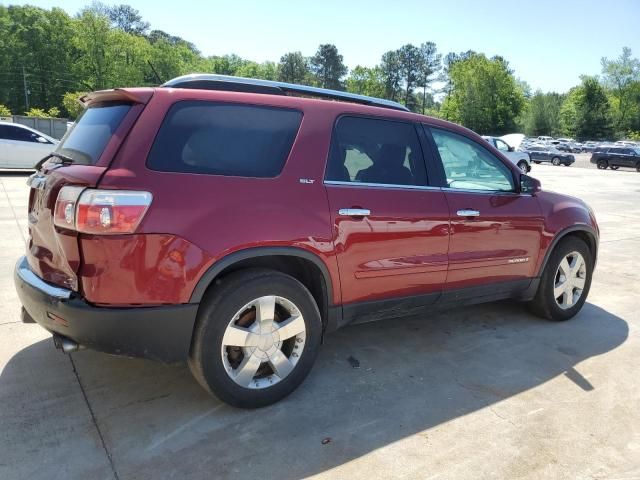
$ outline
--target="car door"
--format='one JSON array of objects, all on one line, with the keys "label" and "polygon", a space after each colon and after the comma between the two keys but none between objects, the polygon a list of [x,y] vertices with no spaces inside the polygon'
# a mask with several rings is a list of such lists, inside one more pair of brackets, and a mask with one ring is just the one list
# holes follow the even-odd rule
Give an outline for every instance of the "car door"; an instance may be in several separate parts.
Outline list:
[{"label": "car door", "polygon": [[0,125],[0,168],[10,168],[7,145],[8,141],[7,137],[9,133],[7,127],[4,125]]},{"label": "car door", "polygon": [[336,123],[325,178],[325,184],[333,227],[332,235],[340,273],[344,317],[347,322],[353,317],[384,316],[434,302],[439,297],[446,278],[449,235],[449,213],[444,191],[428,186],[422,149],[417,128],[415,124],[388,119],[353,116],[342,116]]},{"label": "car door", "polygon": [[[481,144],[459,133],[439,128],[429,128],[436,146],[445,176],[443,185],[451,218],[448,274],[443,299],[459,299],[511,291],[526,288],[534,275],[542,238],[544,220],[536,198],[528,194],[519,193],[519,174]],[[468,165],[465,169],[458,169],[453,173],[448,166],[452,163]]]},{"label": "car door", "polygon": [[32,168],[49,151],[53,150],[53,145],[47,142],[47,144],[41,143],[38,139],[42,137],[28,129],[20,126],[6,125],[7,135],[7,139],[5,143],[6,150],[7,166],[13,168]]}]

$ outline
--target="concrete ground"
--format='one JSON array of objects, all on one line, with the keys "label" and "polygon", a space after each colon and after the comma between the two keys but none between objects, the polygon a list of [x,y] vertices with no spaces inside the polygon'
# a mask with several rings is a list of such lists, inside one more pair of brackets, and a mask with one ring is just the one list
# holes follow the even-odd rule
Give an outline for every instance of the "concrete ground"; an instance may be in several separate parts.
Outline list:
[{"label": "concrete ground", "polygon": [[[235,410],[206,395],[184,367],[168,367],[148,361],[117,358],[85,350],[67,357],[55,350],[48,334],[38,326],[19,323],[19,304],[13,288],[12,271],[15,260],[23,251],[27,196],[26,175],[0,173],[0,479],[127,479],[321,478],[370,479],[375,478],[640,479],[640,294],[640,223],[637,212],[640,201],[640,174],[628,171],[607,171],[534,165],[533,174],[542,180],[544,187],[582,197],[594,207],[602,229],[600,256],[590,296],[581,314],[569,322],[554,324],[535,318],[516,303],[503,302],[454,310],[424,318],[412,318],[349,327],[330,335],[309,378],[292,396],[273,406],[255,411]],[[348,357],[359,359],[360,369],[351,368]]]}]

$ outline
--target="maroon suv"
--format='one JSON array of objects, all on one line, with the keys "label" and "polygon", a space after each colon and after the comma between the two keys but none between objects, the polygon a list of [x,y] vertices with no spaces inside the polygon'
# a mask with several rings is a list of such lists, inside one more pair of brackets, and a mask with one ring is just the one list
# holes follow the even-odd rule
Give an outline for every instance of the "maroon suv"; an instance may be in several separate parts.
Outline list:
[{"label": "maroon suv", "polygon": [[460,126],[412,113],[394,102],[310,87],[213,75],[191,75],[173,80],[158,88],[134,88],[94,92],[83,99],[86,109],[56,149],[30,178],[28,254],[18,261],[14,275],[25,322],[37,322],[52,333],[57,346],[68,352],[85,347],[113,354],[175,362],[187,360],[196,378],[206,389],[228,403],[245,408],[274,403],[295,389],[310,371],[324,334],[348,323],[403,316],[439,306],[462,305],[508,298],[526,301],[537,314],[552,320],[566,320],[576,315],[586,301],[596,260],[599,232],[592,210],[578,199],[540,190],[539,181],[527,176],[479,136]]}]

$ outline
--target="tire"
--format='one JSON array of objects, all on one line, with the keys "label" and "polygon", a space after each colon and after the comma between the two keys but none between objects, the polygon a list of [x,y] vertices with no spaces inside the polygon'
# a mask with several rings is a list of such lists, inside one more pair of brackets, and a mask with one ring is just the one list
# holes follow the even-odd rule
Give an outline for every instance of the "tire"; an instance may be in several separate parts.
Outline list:
[{"label": "tire", "polygon": [[[585,302],[589,292],[593,273],[593,257],[588,247],[584,241],[574,236],[569,236],[560,241],[551,254],[541,277],[540,283],[534,299],[529,302],[529,307],[532,312],[543,318],[554,321],[565,321],[576,315],[581,309]],[[576,268],[576,278],[569,274],[570,282],[566,276],[563,283],[561,265],[565,259],[575,259],[573,266],[571,261],[567,261],[567,266]],[[583,271],[580,266],[577,254],[582,257],[584,269]],[[581,284],[582,288],[577,298],[579,288],[574,284]],[[564,284],[571,292],[561,289]],[[558,297],[554,296],[557,291],[562,292]]]},{"label": "tire", "polygon": [[620,169],[619,168],[619,165],[612,165],[608,168],[610,168],[615,171],[616,170]]},{"label": "tire", "polygon": [[639,172],[640,172],[640,163],[639,161],[636,165],[636,171]]},{"label": "tire", "polygon": [[542,161],[538,161],[534,160],[533,163],[538,164],[542,163],[540,162]]},{"label": "tire", "polygon": [[[322,325],[319,310],[313,297],[303,284],[294,278],[276,271],[259,269],[249,269],[232,273],[222,278],[214,288],[206,294],[199,310],[188,362],[194,377],[207,391],[226,403],[239,408],[257,408],[272,404],[287,396],[300,385],[310,371],[317,355],[321,341]],[[264,309],[266,319],[263,325],[258,318],[258,309]],[[279,341],[278,331],[283,337],[299,330],[305,330]],[[294,323],[286,321],[299,317],[303,318]],[[278,373],[275,364],[281,365],[282,373]],[[260,334],[265,328],[268,333]],[[288,330],[283,334],[284,325]]]},{"label": "tire", "polygon": [[601,159],[597,161],[597,168],[600,169],[604,170],[608,168],[608,164],[607,160],[605,160]]},{"label": "tire", "polygon": [[552,160],[552,164],[555,166],[559,166],[561,163],[559,157],[553,157]]},{"label": "tire", "polygon": [[529,172],[530,168],[528,166],[527,162],[521,160],[517,165],[520,170],[525,174]]}]

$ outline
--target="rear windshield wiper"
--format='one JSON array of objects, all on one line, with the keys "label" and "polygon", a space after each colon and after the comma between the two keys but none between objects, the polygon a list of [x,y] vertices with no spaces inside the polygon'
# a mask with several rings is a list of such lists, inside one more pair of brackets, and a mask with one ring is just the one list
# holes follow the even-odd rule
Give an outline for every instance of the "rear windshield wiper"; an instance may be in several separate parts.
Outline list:
[{"label": "rear windshield wiper", "polygon": [[35,166],[35,170],[39,170],[46,161],[52,157],[59,159],[60,160],[54,163],[58,164],[67,165],[74,163],[74,159],[69,156],[56,152],[51,152],[37,163]]}]

